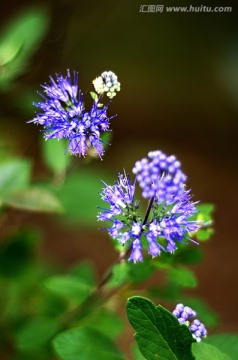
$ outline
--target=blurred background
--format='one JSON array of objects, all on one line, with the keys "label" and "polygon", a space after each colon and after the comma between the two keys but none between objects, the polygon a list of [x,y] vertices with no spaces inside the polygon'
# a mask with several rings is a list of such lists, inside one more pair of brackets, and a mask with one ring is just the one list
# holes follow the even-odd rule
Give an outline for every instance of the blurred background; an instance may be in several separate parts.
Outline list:
[{"label": "blurred background", "polygon": [[[219,331],[237,331],[238,323],[237,303],[238,295],[235,283],[238,273],[237,259],[238,247],[236,230],[238,197],[237,191],[238,81],[238,49],[237,10],[233,7],[232,12],[210,13],[143,13],[139,11],[142,3],[137,1],[78,1],[74,0],[40,1],[15,0],[1,4],[0,65],[0,123],[1,145],[9,152],[32,159],[34,179],[38,181],[47,178],[48,174],[41,157],[42,134],[37,126],[26,122],[34,117],[35,110],[31,102],[38,100],[37,90],[55,72],[64,72],[68,68],[79,72],[80,87],[86,95],[91,89],[91,81],[105,70],[113,70],[118,76],[122,89],[109,108],[109,114],[118,114],[112,121],[113,136],[103,162],[94,160],[87,167],[89,177],[113,181],[117,170],[125,169],[130,173],[135,161],[146,155],[148,151],[160,149],[167,154],[175,154],[181,161],[195,199],[215,204],[215,232],[211,241],[202,245],[205,256],[202,263],[193,267],[199,279],[199,286],[194,292],[205,299],[210,306],[222,316]],[[12,227],[29,223],[40,228],[44,238],[40,252],[53,263],[66,267],[83,258],[93,259],[100,275],[117,256],[106,233],[97,231],[99,226],[96,220],[84,223],[84,210],[80,206],[91,199],[87,188],[82,187],[81,194],[76,189],[71,200],[73,223],[62,222],[56,217],[37,214],[33,215],[18,210],[10,214],[11,220],[3,232],[11,231]],[[32,29],[29,24],[30,40],[26,46],[14,38],[11,47],[6,49],[4,39],[10,28],[28,13],[40,16]],[[168,2],[164,0],[164,5],[189,6],[187,1]],[[217,1],[210,6],[233,6],[226,1]],[[193,6],[201,6],[200,2],[191,1]],[[91,206],[95,208],[97,204],[93,201]]]}]

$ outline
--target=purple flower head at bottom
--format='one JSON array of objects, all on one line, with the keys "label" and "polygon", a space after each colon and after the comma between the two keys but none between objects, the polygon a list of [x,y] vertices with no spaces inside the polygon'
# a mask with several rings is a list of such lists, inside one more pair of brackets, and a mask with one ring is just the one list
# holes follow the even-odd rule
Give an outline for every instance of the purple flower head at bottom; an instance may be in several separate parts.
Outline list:
[{"label": "purple flower head at bottom", "polygon": [[207,331],[203,323],[201,323],[198,319],[194,319],[191,323],[191,319],[195,318],[197,315],[195,311],[189,307],[182,304],[177,304],[175,308],[172,313],[178,320],[180,324],[184,324],[188,326],[190,331],[191,331],[193,338],[198,342],[200,342],[202,338],[206,337],[207,335]]},{"label": "purple flower head at bottom", "polygon": [[159,256],[163,252],[175,253],[179,243],[185,243],[191,240],[192,233],[198,230],[200,226],[199,222],[192,217],[197,211],[195,204],[197,203],[191,201],[191,197],[190,192],[184,189],[184,184],[180,187],[178,192],[173,195],[169,189],[169,195],[162,200],[154,193],[149,200],[148,207],[143,217],[140,212],[140,202],[135,199],[136,194],[137,176],[133,183],[124,171],[124,174],[118,174],[118,179],[114,185],[110,185],[106,184],[101,193],[102,200],[109,204],[109,208],[102,208],[98,216],[98,220],[103,221],[109,221],[110,225],[107,229],[110,236],[123,245],[126,245],[131,252],[128,260],[134,262],[143,261],[143,253],[144,247],[152,258]]}]

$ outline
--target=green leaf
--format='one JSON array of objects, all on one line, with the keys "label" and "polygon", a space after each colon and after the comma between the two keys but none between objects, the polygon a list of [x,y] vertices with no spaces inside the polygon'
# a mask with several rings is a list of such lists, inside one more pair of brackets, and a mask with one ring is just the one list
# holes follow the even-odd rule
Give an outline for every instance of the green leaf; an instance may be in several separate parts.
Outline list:
[{"label": "green leaf", "polygon": [[93,265],[94,264],[86,261],[83,261],[76,265],[71,269],[69,275],[71,275],[77,279],[77,280],[86,285],[92,287],[96,285],[95,272]]},{"label": "green leaf", "polygon": [[94,359],[101,360],[124,360],[123,356],[115,344],[111,340],[103,334],[95,330],[84,327],[85,328],[76,328],[62,333],[57,336],[54,340],[53,344],[56,352],[60,359],[65,360],[90,360]]},{"label": "green leaf", "polygon": [[168,277],[169,281],[181,287],[188,287],[193,288],[197,286],[197,280],[195,276],[191,270],[180,266],[181,267],[177,267],[179,266],[171,268],[168,272]]},{"label": "green leaf", "polygon": [[216,348],[217,347],[201,342],[203,343],[196,343],[192,344],[192,350],[194,357],[195,355],[196,360],[234,360],[224,353],[220,352],[220,350]]},{"label": "green leaf", "polygon": [[168,311],[161,306],[156,307],[154,303],[147,299],[142,297],[135,297],[128,298],[127,307],[127,315],[131,324],[136,331],[135,337],[137,341],[140,350],[144,357],[148,360],[164,359],[169,360],[192,360],[194,358],[191,352],[191,345],[194,340],[192,337],[191,333],[186,325],[180,325],[177,319]]},{"label": "green leaf", "polygon": [[208,203],[201,203],[203,204],[198,204],[196,207],[198,208],[199,212],[197,216],[198,220],[208,221],[212,220],[212,213],[214,212],[215,208],[216,207],[212,204]]},{"label": "green leaf", "polygon": [[25,189],[29,186],[30,178],[31,166],[29,162],[25,160],[10,160],[6,162],[0,163],[0,199],[5,199],[8,195],[21,189]]},{"label": "green leaf", "polygon": [[137,345],[138,344],[133,344],[132,351],[133,359],[136,360],[145,360],[145,358],[141,353]]},{"label": "green leaf", "polygon": [[212,228],[204,229],[200,228],[196,234],[196,239],[199,241],[208,241],[211,237],[213,235],[214,231]]},{"label": "green leaf", "polygon": [[0,86],[3,87],[7,85],[18,76],[25,71],[29,59],[35,51],[46,32],[48,28],[49,18],[47,10],[40,7],[35,7],[18,14],[5,29],[0,36],[0,67],[1,71],[0,80]]},{"label": "green leaf", "polygon": [[98,101],[98,96],[95,92],[91,91],[90,94],[93,100],[96,102]]},{"label": "green leaf", "polygon": [[220,334],[208,336],[205,340],[205,343],[216,346],[221,352],[223,352],[229,356],[232,360],[237,358],[238,350],[238,334],[226,333],[224,334]]},{"label": "green leaf", "polygon": [[100,172],[94,171],[85,168],[81,171],[76,172],[69,176],[59,190],[59,196],[63,204],[67,218],[71,222],[76,222],[81,225],[88,226],[93,226],[98,227],[99,225],[97,221],[97,215],[99,211],[97,207],[100,206],[105,206],[105,204],[101,199],[99,194],[102,190],[103,185],[100,180],[106,177],[105,175]]},{"label": "green leaf", "polygon": [[120,316],[109,310],[105,308],[102,308],[96,316],[92,318],[90,322],[88,322],[88,326],[93,329],[98,331],[104,334],[113,340],[117,338],[119,334],[123,331],[124,326],[123,321]]},{"label": "green leaf", "polygon": [[174,261],[177,263],[182,263],[188,265],[192,265],[201,262],[202,258],[203,260],[203,255],[200,248],[198,247],[187,246],[183,248],[176,251],[174,255]]},{"label": "green leaf", "polygon": [[71,162],[72,160],[72,156],[67,153],[66,154],[67,143],[63,139],[59,141],[58,139],[51,139],[46,141],[42,139],[42,148],[43,158],[45,163],[48,167],[55,175],[64,174],[67,168]]},{"label": "green leaf", "polygon": [[6,277],[13,277],[20,276],[24,271],[28,270],[28,266],[34,258],[35,247],[39,240],[39,236],[37,232],[28,230],[20,231],[10,238],[3,243],[0,248],[0,274]]},{"label": "green leaf", "polygon": [[5,204],[11,207],[29,211],[45,212],[49,212],[62,213],[63,211],[62,205],[54,193],[46,189],[39,187],[30,187],[30,188],[22,190],[12,194],[5,198]]},{"label": "green leaf", "polygon": [[116,264],[113,269],[113,274],[112,278],[108,282],[107,286],[112,287],[117,287],[121,285],[127,281],[134,283],[140,283],[144,281],[150,277],[155,269],[155,268],[151,260],[146,259],[142,262],[135,263],[125,262],[118,264]]},{"label": "green leaf", "polygon": [[17,347],[23,351],[30,350],[35,348],[44,346],[57,332],[59,330],[60,326],[59,320],[54,318],[38,317],[30,320],[25,324],[20,329],[17,333],[16,337],[16,341]]},{"label": "green leaf", "polygon": [[45,287],[49,290],[58,295],[71,301],[73,300],[79,304],[80,303],[88,296],[91,290],[91,286],[81,283],[77,277],[68,275],[59,275],[57,276],[53,276],[47,279],[44,283]]}]

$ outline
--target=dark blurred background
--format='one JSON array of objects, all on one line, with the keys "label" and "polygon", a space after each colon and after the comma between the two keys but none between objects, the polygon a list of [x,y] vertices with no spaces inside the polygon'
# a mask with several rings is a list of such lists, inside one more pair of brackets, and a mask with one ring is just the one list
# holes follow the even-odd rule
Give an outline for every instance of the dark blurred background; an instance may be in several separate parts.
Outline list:
[{"label": "dark blurred background", "polygon": [[[160,149],[168,154],[175,154],[181,161],[196,199],[216,204],[215,221],[215,232],[211,241],[202,245],[205,255],[204,262],[194,268],[199,279],[199,288],[193,292],[201,295],[221,316],[220,331],[237,331],[238,325],[237,303],[238,297],[236,282],[238,271],[237,261],[238,245],[236,232],[238,199],[237,190],[238,82],[238,38],[237,21],[238,13],[233,5],[232,12],[210,13],[139,13],[141,1],[78,1],[74,0],[40,1],[14,1],[1,3],[0,19],[2,29],[20,12],[33,7],[44,8],[49,17],[48,29],[45,36],[35,50],[26,67],[10,86],[1,89],[0,122],[1,133],[9,139],[9,146],[15,146],[15,152],[35,160],[34,173],[35,179],[45,176],[39,153],[39,143],[42,135],[36,126],[25,123],[34,117],[33,101],[36,97],[36,91],[54,72],[64,72],[68,68],[79,71],[81,89],[87,92],[93,79],[105,70],[113,70],[118,76],[122,89],[110,107],[109,113],[118,115],[112,120],[113,138],[103,162],[94,162],[93,167],[106,169],[112,178],[117,171],[126,168],[129,172],[135,161],[146,155],[149,150]],[[116,257],[107,235],[93,229],[89,230],[79,224],[73,229],[41,215],[36,215],[29,220],[43,229],[46,240],[41,252],[52,261],[66,266],[82,258],[90,258],[96,261],[100,274]],[[164,5],[175,6],[190,6],[187,1],[163,1]],[[232,6],[231,2],[217,0],[206,6]],[[193,6],[201,6],[200,2],[191,1]],[[18,214],[20,221],[23,214]]]}]

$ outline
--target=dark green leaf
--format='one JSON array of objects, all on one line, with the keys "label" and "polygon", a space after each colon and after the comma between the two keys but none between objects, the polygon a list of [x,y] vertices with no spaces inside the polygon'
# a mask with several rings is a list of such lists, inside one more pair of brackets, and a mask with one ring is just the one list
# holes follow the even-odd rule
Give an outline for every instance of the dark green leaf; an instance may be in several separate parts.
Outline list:
[{"label": "dark green leaf", "polygon": [[0,274],[7,277],[13,277],[21,275],[27,268],[28,270],[28,265],[32,262],[35,249],[35,245],[38,243],[39,239],[38,233],[34,231],[21,231],[5,241],[2,245],[0,249]]},{"label": "dark green leaf", "polygon": [[51,212],[60,213],[64,211],[60,202],[53,192],[50,192],[49,190],[39,187],[30,187],[30,188],[22,190],[10,195],[5,198],[5,204],[11,207],[29,211],[46,212]]},{"label": "dark green leaf", "polygon": [[175,252],[174,257],[175,262],[180,263],[182,263],[188,265],[192,265],[198,263],[203,259],[203,255],[200,248],[199,247],[191,246],[187,246]]},{"label": "dark green leaf", "polygon": [[101,360],[123,360],[124,358],[120,351],[116,346],[111,340],[103,334],[95,330],[91,329],[84,327],[86,328],[76,328],[62,333],[57,336],[54,341],[54,346],[55,350],[59,357],[63,360],[90,360],[94,359]]},{"label": "dark green leaf", "polygon": [[220,352],[220,350],[214,346],[202,342],[200,343],[196,343],[192,344],[192,351],[196,359],[197,360],[234,360],[224,353]]},{"label": "dark green leaf", "polygon": [[169,281],[181,287],[189,287],[193,288],[197,286],[197,280],[195,276],[191,270],[180,266],[179,268],[178,266],[170,269],[168,273],[168,277]]},{"label": "dark green leaf", "polygon": [[66,154],[67,144],[62,138],[60,141],[57,139],[51,139],[46,141],[42,139],[42,147],[44,162],[55,175],[60,175],[64,176],[66,170],[72,160],[72,156],[67,153]]},{"label": "dark green leaf", "polygon": [[140,350],[144,357],[148,360],[164,359],[169,360],[190,360],[194,359],[191,352],[191,345],[194,340],[192,337],[191,333],[186,325],[180,325],[177,319],[167,310],[160,306],[156,307],[154,303],[147,299],[142,297],[131,297],[127,303],[127,315],[131,324],[136,331],[135,337],[137,341]]},{"label": "dark green leaf", "polygon": [[208,336],[205,340],[206,343],[216,346],[221,352],[223,352],[229,356],[232,360],[237,358],[238,352],[238,334],[227,333],[225,334],[220,334]]},{"label": "dark green leaf", "polygon": [[0,163],[0,199],[5,199],[8,195],[22,189],[29,187],[31,166],[29,162],[25,160],[10,160],[6,162]]},{"label": "dark green leaf", "polygon": [[24,351],[43,346],[56,334],[60,326],[59,321],[54,318],[38,317],[30,320],[23,326],[21,328],[18,332],[16,336],[16,343],[18,348]]}]

